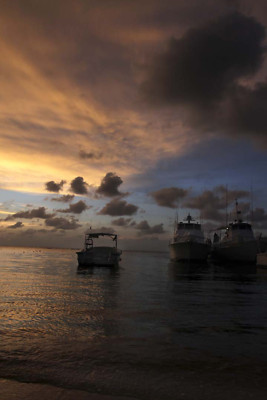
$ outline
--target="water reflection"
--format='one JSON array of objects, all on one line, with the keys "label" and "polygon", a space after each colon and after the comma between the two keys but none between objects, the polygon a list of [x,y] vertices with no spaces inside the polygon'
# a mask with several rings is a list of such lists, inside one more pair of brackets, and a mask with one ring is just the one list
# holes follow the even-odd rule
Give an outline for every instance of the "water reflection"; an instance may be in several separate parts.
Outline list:
[{"label": "water reflection", "polygon": [[242,265],[238,264],[227,264],[212,264],[214,280],[220,280],[238,282],[242,284],[245,283],[251,283],[257,281],[257,265],[245,264]]},{"label": "water reflection", "polygon": [[223,281],[251,282],[255,282],[257,278],[257,266],[249,264],[215,264],[210,262],[204,263],[196,263],[172,262],[172,261],[168,263],[168,270],[169,278],[175,280],[204,280],[209,279]]},{"label": "water reflection", "polygon": [[192,262],[188,263],[182,262],[176,262],[170,261],[168,264],[169,277],[173,279],[174,280],[198,280],[205,279],[205,275],[210,272],[211,266],[207,263],[200,263]]},{"label": "water reflection", "polygon": [[120,272],[120,268],[119,265],[114,265],[116,266],[107,266],[103,267],[99,266],[92,266],[84,267],[78,266],[77,269],[77,275],[107,275],[115,277],[118,277]]},{"label": "water reflection", "polygon": [[[88,294],[88,307],[84,309],[84,314],[88,316],[91,320],[91,313],[97,319],[97,323],[93,328],[94,332],[91,333],[103,336],[117,335],[118,333],[117,313],[118,305],[118,294],[120,286],[120,266],[101,267],[99,266],[79,267],[78,265],[77,272],[77,276],[81,281],[82,286]],[[93,303],[93,309],[92,306],[92,301]]]}]

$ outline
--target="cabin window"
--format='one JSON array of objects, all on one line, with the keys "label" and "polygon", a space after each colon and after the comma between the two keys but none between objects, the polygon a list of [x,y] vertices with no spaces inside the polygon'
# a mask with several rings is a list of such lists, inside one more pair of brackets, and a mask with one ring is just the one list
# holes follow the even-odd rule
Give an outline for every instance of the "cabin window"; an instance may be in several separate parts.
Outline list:
[{"label": "cabin window", "polygon": [[243,224],[242,226],[241,224],[241,229],[243,229],[250,230],[251,228],[252,227],[248,224]]},{"label": "cabin window", "polygon": [[237,225],[232,225],[232,229],[235,230],[251,230],[251,225],[247,224],[235,224]]},{"label": "cabin window", "polygon": [[201,230],[201,226],[198,224],[189,224],[180,222],[178,225],[178,229],[181,230],[179,229],[193,230],[191,229]]}]

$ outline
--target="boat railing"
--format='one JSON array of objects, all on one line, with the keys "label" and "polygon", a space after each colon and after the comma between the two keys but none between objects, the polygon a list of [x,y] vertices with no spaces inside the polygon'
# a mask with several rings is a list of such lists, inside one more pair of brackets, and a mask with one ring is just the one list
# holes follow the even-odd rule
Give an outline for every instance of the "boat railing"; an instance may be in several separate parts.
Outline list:
[{"label": "boat railing", "polygon": [[106,237],[104,236],[111,238],[115,243],[115,248],[117,248],[117,234],[102,232],[94,232],[96,233],[91,232],[85,234],[85,249],[87,250],[93,247],[94,247],[94,239],[98,239],[100,237]]},{"label": "boat railing", "polygon": [[175,236],[173,239],[172,243],[189,242],[191,241],[201,243],[206,243],[206,238],[205,240],[204,236],[194,235],[190,234],[192,235]]}]

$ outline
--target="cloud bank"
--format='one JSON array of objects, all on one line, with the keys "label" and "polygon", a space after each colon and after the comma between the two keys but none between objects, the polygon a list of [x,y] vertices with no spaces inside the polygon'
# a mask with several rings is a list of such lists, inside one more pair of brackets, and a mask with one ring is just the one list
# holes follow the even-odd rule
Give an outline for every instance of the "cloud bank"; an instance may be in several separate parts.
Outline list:
[{"label": "cloud bank", "polygon": [[265,53],[264,41],[265,37],[265,27],[254,18],[236,12],[231,14],[222,16],[197,28],[190,29],[179,39],[172,38],[169,42],[167,50],[158,55],[148,67],[147,72],[147,79],[143,82],[141,89],[146,99],[152,104],[159,106],[175,105],[181,107],[187,124],[203,132],[215,130],[221,134],[236,135],[240,136],[246,134],[253,138],[255,136],[267,145],[266,133],[267,113],[267,83],[264,81],[249,85],[248,83],[263,64]]},{"label": "cloud bank", "polygon": [[137,234],[142,235],[161,234],[165,233],[164,229],[163,228],[163,223],[152,226],[151,227],[147,221],[148,220],[143,220],[135,226],[135,230],[136,229],[140,232]]},{"label": "cloud bank", "polygon": [[61,180],[61,182],[57,183],[54,181],[50,181],[45,183],[46,190],[50,192],[53,192],[58,193],[61,189],[62,191],[63,186],[66,182],[67,181]]},{"label": "cloud bank", "polygon": [[139,207],[132,204],[128,203],[124,200],[116,199],[114,199],[105,205],[102,210],[97,213],[100,215],[121,216],[128,215],[132,215],[136,213]]},{"label": "cloud bank", "polygon": [[89,193],[88,192],[89,185],[85,182],[83,177],[77,177],[71,181],[70,189],[73,193],[78,194],[84,195]]},{"label": "cloud bank", "polygon": [[150,193],[150,195],[156,202],[159,206],[161,206],[171,208],[176,208],[180,200],[184,198],[188,193],[188,190],[181,188],[173,187],[169,187],[171,188],[164,188]]},{"label": "cloud bank", "polygon": [[77,202],[69,205],[70,206],[66,209],[57,209],[58,212],[65,213],[69,213],[80,214],[84,211],[85,211],[92,207],[90,206],[89,206],[83,201],[81,200]]},{"label": "cloud bank", "polygon": [[63,195],[59,197],[52,198],[49,200],[54,201],[66,203],[71,202],[74,198],[76,196],[72,195],[69,195],[69,194],[67,195]]},{"label": "cloud bank", "polygon": [[46,226],[61,230],[74,230],[82,226],[82,225],[78,223],[76,219],[73,218],[71,219],[70,220],[62,217],[52,217],[45,220],[45,222]]},{"label": "cloud bank", "polygon": [[124,195],[120,192],[119,192],[118,188],[123,182],[121,178],[114,173],[112,172],[108,172],[102,180],[100,186],[97,188],[96,193],[97,195],[111,197]]},{"label": "cloud bank", "polygon": [[[223,186],[218,186],[211,190],[205,190],[199,195],[185,200],[182,207],[184,207],[199,211],[201,218],[210,221],[222,222],[225,221],[226,215],[230,210],[228,209],[232,203],[236,201],[236,199],[247,198],[250,196],[250,192],[242,190],[229,190]],[[234,215],[234,210],[232,210],[232,215]]]},{"label": "cloud bank", "polygon": [[133,220],[132,222],[132,218],[125,218],[121,217],[121,218],[116,219],[112,221],[112,225],[114,225],[120,227],[125,227],[134,226],[136,224]]},{"label": "cloud bank", "polygon": [[8,216],[9,217],[6,217],[5,221],[12,220],[18,218],[32,219],[36,218],[45,219],[50,218],[54,216],[54,214],[48,214],[45,207],[38,207],[40,208],[24,211],[18,212]]}]

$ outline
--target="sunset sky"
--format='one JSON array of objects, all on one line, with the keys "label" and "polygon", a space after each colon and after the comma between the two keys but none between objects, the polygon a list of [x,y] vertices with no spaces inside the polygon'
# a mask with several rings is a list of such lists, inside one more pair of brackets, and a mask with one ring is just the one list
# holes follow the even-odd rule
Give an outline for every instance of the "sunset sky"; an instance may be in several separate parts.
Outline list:
[{"label": "sunset sky", "polygon": [[0,245],[63,247],[82,247],[84,234],[88,229],[117,231],[122,249],[167,250],[167,243],[172,234],[176,212],[181,220],[189,213],[204,226],[207,233],[225,221],[227,191],[229,219],[237,197],[245,219],[252,221],[256,233],[267,234],[267,59],[266,50],[267,2],[263,0],[163,0],[0,0],[0,231]]}]

